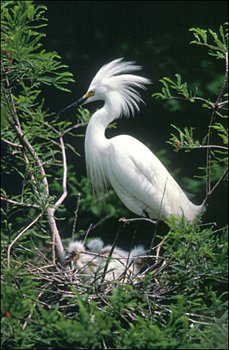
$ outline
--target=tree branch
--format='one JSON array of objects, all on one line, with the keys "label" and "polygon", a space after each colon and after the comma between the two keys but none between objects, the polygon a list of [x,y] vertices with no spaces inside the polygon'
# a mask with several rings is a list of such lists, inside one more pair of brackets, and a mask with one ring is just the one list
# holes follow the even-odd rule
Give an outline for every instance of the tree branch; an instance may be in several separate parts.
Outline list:
[{"label": "tree branch", "polygon": [[[213,111],[211,115],[210,122],[208,127],[207,140],[207,145],[210,145],[211,134],[212,130],[212,125],[216,115],[217,111],[219,108],[224,91],[225,90],[228,78],[228,52],[226,52],[225,55],[225,70],[223,82],[220,89],[219,94],[214,105]],[[212,195],[211,186],[211,176],[210,169],[211,153],[211,149],[207,147],[206,158],[206,196],[204,202],[206,202],[206,200],[209,196],[210,192]]]},{"label": "tree branch", "polygon": [[13,147],[18,148],[22,148],[22,145],[21,144],[17,144],[7,140],[8,139],[2,138],[1,137],[1,141],[2,141],[7,144]]},{"label": "tree branch", "polygon": [[38,221],[43,214],[44,212],[42,211],[31,223],[22,230],[10,244],[8,247],[7,252],[7,258],[8,268],[10,268],[10,256],[11,250],[16,241],[31,227]]},{"label": "tree branch", "polygon": [[[5,98],[11,115],[8,119],[10,124],[15,131],[18,138],[24,150],[27,150],[36,162],[42,177],[42,181],[45,195],[47,202],[49,198],[49,186],[46,173],[44,169],[43,165],[37,153],[22,131],[13,98],[10,91],[8,96],[5,92]],[[66,162],[65,149],[64,149],[62,137],[60,137],[62,151],[64,170],[64,179],[63,177],[64,190],[63,194],[53,207],[47,207],[46,211],[49,224],[52,235],[53,247],[53,261],[55,261],[55,247],[56,249],[58,258],[62,264],[65,255],[63,246],[57,226],[56,221],[54,215],[55,211],[58,207],[63,201],[67,194],[66,191]],[[6,82],[9,88],[8,78],[6,76]],[[10,255],[11,244],[8,251]],[[29,159],[27,157],[27,162],[30,163]],[[17,239],[21,236],[21,233]],[[14,243],[15,241],[11,242]]]},{"label": "tree branch", "polygon": [[6,202],[10,204],[12,204],[18,206],[30,208],[34,208],[38,209],[39,207],[38,205],[34,204],[32,204],[20,202],[15,201],[5,197],[0,196],[1,200]]}]

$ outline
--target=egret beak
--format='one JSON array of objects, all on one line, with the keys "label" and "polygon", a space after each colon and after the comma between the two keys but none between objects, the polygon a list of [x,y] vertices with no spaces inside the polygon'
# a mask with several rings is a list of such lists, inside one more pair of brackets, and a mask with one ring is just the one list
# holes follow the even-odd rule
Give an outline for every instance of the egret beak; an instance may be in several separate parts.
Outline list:
[{"label": "egret beak", "polygon": [[72,253],[67,254],[64,259],[64,262],[67,263],[71,262],[71,261],[73,258],[75,254],[73,253],[75,252],[70,252]]},{"label": "egret beak", "polygon": [[89,96],[90,95],[86,94],[84,96],[80,98],[76,101],[66,107],[57,113],[57,116],[61,115],[62,113],[72,107],[76,107],[75,106],[77,107],[81,105],[86,101]]}]

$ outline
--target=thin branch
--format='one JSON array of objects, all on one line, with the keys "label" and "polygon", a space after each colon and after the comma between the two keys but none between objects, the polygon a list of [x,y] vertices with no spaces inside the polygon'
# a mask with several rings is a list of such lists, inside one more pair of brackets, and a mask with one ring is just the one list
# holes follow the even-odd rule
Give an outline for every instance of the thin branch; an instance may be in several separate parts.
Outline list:
[{"label": "thin branch", "polygon": [[96,228],[106,221],[107,220],[113,216],[113,214],[108,214],[102,218],[96,223],[92,225],[91,230],[95,229]]},{"label": "thin branch", "polygon": [[[214,105],[213,111],[211,115],[210,122],[208,127],[207,140],[207,145],[210,145],[210,142],[212,130],[212,125],[216,115],[218,108],[219,110],[219,105],[223,96],[224,91],[226,87],[228,78],[228,52],[226,52],[225,55],[225,72],[223,82],[220,89],[219,94]],[[210,197],[209,196],[208,193],[212,193],[211,190],[211,176],[210,169],[211,153],[211,149],[207,148],[206,157],[206,198]]]},{"label": "thin branch", "polygon": [[9,122],[15,131],[19,140],[21,141],[22,146],[26,148],[35,160],[40,170],[42,176],[42,180],[45,190],[47,198],[49,195],[49,187],[46,174],[44,168],[40,159],[36,152],[24,134],[20,126],[19,121],[16,110],[13,100],[12,100],[13,107],[14,106],[12,110],[9,100],[8,102],[8,99],[6,95],[6,101],[7,99],[8,106],[11,112],[11,117],[12,115],[13,119],[9,118]]},{"label": "thin branch", "polygon": [[7,144],[13,147],[18,148],[22,148],[22,145],[21,144],[17,144],[10,141],[4,138],[1,138],[1,142],[2,141]]},{"label": "thin branch", "polygon": [[101,279],[102,283],[104,281],[108,268],[110,260],[112,256],[114,250],[117,243],[117,240],[122,230],[121,224],[117,232],[113,243],[109,253],[106,259],[106,261],[103,272]]},{"label": "thin branch", "polygon": [[80,198],[81,194],[79,192],[77,196],[76,209],[74,214],[75,214],[72,230],[72,240],[74,240],[74,236],[76,229],[76,225],[78,217],[78,214],[80,202]]},{"label": "thin branch", "polygon": [[91,223],[89,226],[89,227],[86,232],[85,235],[83,244],[84,242],[84,245],[90,232],[92,228],[93,224]]},{"label": "thin branch", "polygon": [[210,148],[221,149],[227,151],[228,151],[228,147],[224,146],[216,145],[201,145],[197,146],[191,147],[195,149],[207,148],[212,149]]},{"label": "thin branch", "polygon": [[223,174],[211,190],[207,193],[205,198],[203,202],[203,205],[205,205],[205,204],[208,199],[219,185],[224,179],[226,176],[228,172],[228,168],[227,167]]},{"label": "thin branch", "polygon": [[[229,100],[226,100],[218,103],[218,108],[220,109],[221,107],[222,109],[225,104],[227,106],[229,102]],[[227,107],[226,109],[228,109]]]},{"label": "thin branch", "polygon": [[228,79],[228,52],[226,52],[225,55],[225,71],[223,83],[222,83],[218,97],[215,103],[215,105],[218,109],[220,102],[221,104],[221,100],[223,96],[223,94],[226,88]]},{"label": "thin branch", "polygon": [[41,208],[38,205],[34,204],[32,204],[20,202],[15,201],[8,198],[4,197],[1,196],[0,198],[1,200],[6,202],[10,204],[12,204],[18,206],[32,208],[37,208],[35,209]]},{"label": "thin branch", "polygon": [[[18,138],[22,145],[31,155],[36,162],[38,166],[40,173],[42,177],[42,181],[47,201],[49,197],[49,186],[46,173],[44,169],[43,165],[37,153],[24,134],[21,128],[20,123],[17,112],[11,92],[10,91],[9,96],[4,92],[5,98],[12,118],[8,118],[10,124],[15,131]],[[63,262],[64,260],[64,249],[56,223],[54,215],[55,211],[58,207],[63,201],[66,196],[66,173],[67,169],[66,162],[65,150],[62,138],[60,135],[60,140],[61,144],[63,160],[64,170],[64,177],[63,182],[64,190],[62,195],[56,203],[53,209],[49,207],[46,210],[49,224],[52,235],[53,245],[53,262],[55,259],[55,248],[56,248],[60,261]],[[9,82],[6,76],[6,83],[9,88]],[[28,160],[29,164],[31,162]]]},{"label": "thin branch", "polygon": [[[211,109],[215,109],[216,105],[215,103],[203,98],[196,96],[192,97],[193,100],[195,100],[203,102],[208,104],[211,108]],[[179,96],[170,96],[166,99],[172,99],[186,101],[190,99],[188,98],[187,98]],[[222,108],[226,105],[228,105],[228,100],[224,100],[226,101],[219,102],[217,105],[218,110],[219,109],[224,109]]]},{"label": "thin branch", "polygon": [[[207,141],[207,145],[210,145],[211,134],[212,130],[212,125],[219,107],[219,102],[220,104],[227,83],[228,77],[228,52],[226,52],[225,57],[225,71],[223,83],[222,83],[219,94],[214,105],[215,107],[213,110],[208,128]],[[204,202],[206,202],[206,200],[212,192],[211,189],[211,178],[210,169],[211,153],[211,149],[207,148],[206,159],[206,196]]]},{"label": "thin branch", "polygon": [[67,195],[67,167],[66,154],[65,147],[62,136],[60,136],[60,143],[62,152],[63,164],[63,178],[62,182],[63,192],[61,196],[56,202],[54,205],[54,209],[56,210],[62,203],[66,197]]},{"label": "thin branch", "polygon": [[127,223],[139,221],[145,221],[149,222],[153,224],[155,224],[158,222],[155,220],[153,220],[149,218],[140,217],[138,218],[127,219],[124,217],[122,218],[121,219],[120,217],[119,222]]},{"label": "thin branch", "polygon": [[29,314],[24,323],[22,326],[22,330],[24,330],[27,326],[29,321],[32,317],[32,315],[34,311],[36,304],[40,297],[44,294],[45,290],[42,290],[38,295],[35,302],[32,307],[31,310],[30,314]]},{"label": "thin branch", "polygon": [[65,129],[62,133],[62,137],[63,136],[73,130],[81,127],[87,126],[88,123],[86,122],[82,122],[84,123],[80,123],[68,128],[69,129]]},{"label": "thin branch", "polygon": [[33,221],[22,230],[10,244],[8,247],[7,252],[7,258],[8,268],[10,268],[10,256],[11,250],[16,241],[27,231],[37,222],[44,213],[43,210]]},{"label": "thin branch", "polygon": [[154,229],[153,238],[152,238],[149,251],[151,251],[153,248],[154,241],[157,233],[157,230],[159,223],[161,215],[162,207],[163,203],[166,190],[168,179],[168,178],[167,176],[164,187],[161,201],[158,216]]},{"label": "thin branch", "polygon": [[[206,157],[206,197],[209,192],[210,192],[211,188],[210,168],[211,154],[211,149],[209,148],[207,148]],[[211,134],[212,130],[212,125],[215,118],[216,110],[214,109],[211,115],[210,122],[208,127],[207,140],[207,145],[211,144],[210,143]]]}]

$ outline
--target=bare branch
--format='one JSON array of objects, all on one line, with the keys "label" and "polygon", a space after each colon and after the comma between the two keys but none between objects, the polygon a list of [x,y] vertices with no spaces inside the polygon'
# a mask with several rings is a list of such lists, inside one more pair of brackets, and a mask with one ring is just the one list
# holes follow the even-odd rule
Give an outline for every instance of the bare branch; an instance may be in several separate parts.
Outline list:
[{"label": "bare branch", "polygon": [[220,184],[224,179],[226,176],[228,172],[228,168],[227,167],[223,174],[211,190],[207,193],[205,198],[203,202],[203,205],[205,205],[205,203],[206,203],[208,199]]},{"label": "bare branch", "polygon": [[62,136],[63,136],[68,133],[75,129],[86,126],[88,123],[84,122],[85,123],[80,123],[73,126],[67,129],[62,132]]},{"label": "bare branch", "polygon": [[34,225],[40,218],[44,213],[43,210],[31,223],[24,228],[10,244],[8,247],[7,252],[7,256],[8,268],[10,268],[10,255],[12,247],[18,239]]},{"label": "bare branch", "polygon": [[[9,96],[4,92],[5,97],[11,116],[12,117],[8,119],[10,124],[15,131],[18,138],[23,148],[27,150],[31,155],[36,162],[42,177],[42,181],[46,198],[48,203],[49,195],[49,186],[47,176],[43,166],[42,162],[37,153],[22,131],[19,119],[12,95],[9,92]],[[66,187],[66,183],[67,171],[65,150],[63,140],[61,136],[60,137],[61,147],[62,151],[64,171],[63,180],[63,186],[64,190],[62,195],[56,203],[53,208],[47,207],[46,211],[50,228],[52,234],[53,248],[53,262],[55,259],[55,247],[56,249],[58,258],[62,263],[64,259],[64,249],[56,223],[54,213],[55,215],[55,211],[65,198],[67,194]],[[25,154],[26,158],[26,161],[29,165],[30,161]],[[10,85],[6,76],[6,81],[8,86]],[[9,252],[11,248],[11,244],[9,248]],[[26,231],[29,228],[25,228]],[[20,237],[21,233],[17,239]],[[14,240],[12,243],[14,244]]]},{"label": "bare branch", "polygon": [[32,315],[34,311],[36,304],[40,297],[44,294],[45,290],[42,290],[38,295],[36,299],[36,301],[33,305],[30,313],[26,319],[23,325],[22,326],[22,330],[24,330],[27,326],[29,321],[32,317]]},{"label": "bare branch", "polygon": [[74,240],[74,237],[76,225],[78,217],[78,213],[80,201],[80,197],[81,195],[79,192],[77,196],[77,200],[75,214],[72,230],[72,240]]},{"label": "bare branch", "polygon": [[1,142],[2,141],[7,144],[13,147],[18,148],[22,148],[22,145],[21,144],[17,144],[10,141],[4,138],[1,138]]},{"label": "bare branch", "polygon": [[223,150],[228,151],[228,147],[224,146],[216,145],[198,145],[200,146],[195,146],[192,148],[196,149],[200,149],[204,148],[202,149],[206,148],[213,149],[211,148],[219,149]]},{"label": "bare branch", "polygon": [[67,195],[67,167],[66,154],[65,147],[62,136],[60,136],[60,143],[62,152],[63,164],[63,178],[62,182],[63,190],[63,194],[61,196],[54,205],[54,206],[55,211],[62,203],[63,202]]},{"label": "bare branch", "polygon": [[158,222],[155,220],[153,220],[149,218],[140,217],[138,218],[127,219],[124,217],[122,218],[121,219],[120,217],[119,222],[127,223],[139,221],[145,221],[149,222],[153,224],[155,224]]},{"label": "bare branch", "polygon": [[32,204],[20,202],[15,201],[8,198],[4,197],[1,196],[1,200],[14,205],[23,207],[34,208],[38,209],[39,207],[38,205],[34,204]]},{"label": "bare branch", "polygon": [[[210,144],[212,129],[213,122],[216,116],[217,110],[219,109],[219,105],[221,102],[223,94],[227,84],[228,78],[228,52],[226,52],[225,57],[225,72],[223,82],[220,89],[219,94],[214,104],[214,108],[212,113],[211,115],[210,122],[208,127],[207,140],[207,145],[209,146]],[[207,198],[212,194],[211,187],[211,175],[210,171],[211,153],[211,149],[207,147],[206,158],[206,196],[204,202],[206,202]]]}]

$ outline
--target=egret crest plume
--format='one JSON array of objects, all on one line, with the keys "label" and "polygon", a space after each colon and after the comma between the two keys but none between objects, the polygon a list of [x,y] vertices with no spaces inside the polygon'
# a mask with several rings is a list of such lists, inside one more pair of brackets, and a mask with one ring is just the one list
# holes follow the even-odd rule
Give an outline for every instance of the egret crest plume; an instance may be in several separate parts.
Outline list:
[{"label": "egret crest plume", "polygon": [[135,65],[134,62],[128,61],[123,61],[123,58],[119,58],[103,66],[97,73],[93,79],[90,86],[89,91],[98,89],[105,94],[109,94],[111,100],[112,97],[113,103],[116,107],[115,114],[115,118],[122,116],[120,115],[127,116],[134,115],[135,111],[139,111],[139,103],[144,102],[141,97],[139,93],[136,88],[145,89],[145,85],[150,84],[150,80],[146,78],[140,76],[134,75],[129,73],[141,70],[141,66]]}]

